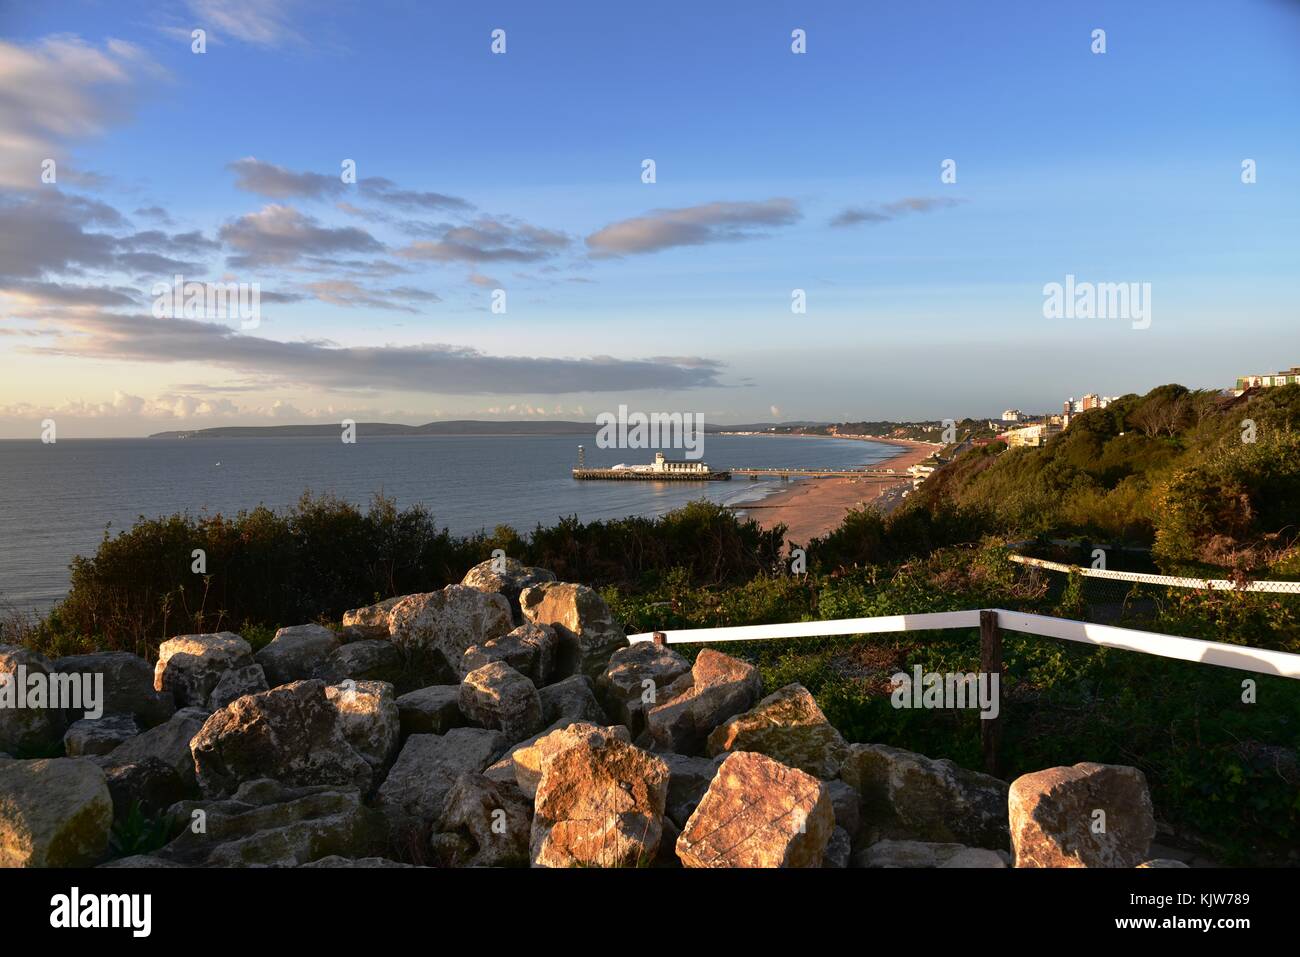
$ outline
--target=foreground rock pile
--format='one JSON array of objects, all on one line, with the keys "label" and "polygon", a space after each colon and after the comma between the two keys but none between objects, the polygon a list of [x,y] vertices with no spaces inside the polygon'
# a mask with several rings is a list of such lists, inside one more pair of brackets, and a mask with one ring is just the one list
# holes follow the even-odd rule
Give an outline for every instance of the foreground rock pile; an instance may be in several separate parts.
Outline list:
[{"label": "foreground rock pile", "polygon": [[[472,568],[461,584],[349,611],[337,630],[310,623],[282,629],[258,652],[232,632],[181,636],[163,642],[155,668],[130,654],[83,655],[51,662],[29,651],[0,645],[0,673],[103,673],[107,706],[98,720],[60,712],[0,710],[0,752],[57,752],[61,740],[65,757],[18,759],[0,753],[0,866],[88,866],[106,862],[114,822],[167,819],[171,831],[147,853],[116,857],[107,866],[226,866],[849,867],[1127,867],[1171,864],[1148,859],[1155,824],[1145,778],[1134,768],[1086,764],[1045,770],[1007,782],[886,745],[848,744],[800,684],[765,690],[757,668],[709,648],[690,662],[671,648],[646,642],[631,646],[596,592],[515,562],[493,561]],[[416,659],[448,681],[396,693]]]}]

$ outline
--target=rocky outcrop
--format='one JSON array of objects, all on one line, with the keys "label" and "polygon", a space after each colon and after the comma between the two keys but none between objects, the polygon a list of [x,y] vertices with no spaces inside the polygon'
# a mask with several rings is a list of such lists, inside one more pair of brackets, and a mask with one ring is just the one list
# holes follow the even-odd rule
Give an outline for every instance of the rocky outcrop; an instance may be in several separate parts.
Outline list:
[{"label": "rocky outcrop", "polygon": [[595,591],[586,586],[568,583],[546,582],[525,588],[519,597],[523,617],[529,622],[553,627],[558,638],[557,676],[583,673],[595,678],[604,672],[614,651],[628,644],[622,627],[615,622],[608,606]]},{"label": "rocky outcrop", "polygon": [[529,842],[533,803],[515,786],[507,782],[495,782],[477,773],[466,773],[459,776],[446,796],[443,811],[437,822],[438,832],[458,834],[465,839],[466,854],[458,863],[462,866],[480,867],[499,866],[526,866],[529,861]]},{"label": "rocky outcrop", "polygon": [[854,861],[855,866],[874,868],[1008,868],[1006,853],[982,848],[974,848],[959,844],[893,840],[882,840],[866,848],[857,855]]},{"label": "rocky outcrop", "polygon": [[36,760],[17,760],[0,762],[0,867],[81,867],[96,863],[107,851],[113,818],[113,804],[103,771],[87,759],[59,758]]},{"label": "rocky outcrop", "polygon": [[[171,693],[157,691],[154,686],[154,668],[144,659],[128,652],[97,652],[63,657],[53,661],[52,672],[61,674],[103,675],[104,683],[102,709],[105,715],[116,714],[132,715],[141,728],[150,728],[168,719],[177,709]],[[81,718],[83,714],[74,712],[67,716],[69,721]]]},{"label": "rocky outcrop", "polygon": [[528,798],[534,798],[546,764],[556,755],[569,748],[582,744],[596,747],[611,739],[616,739],[631,743],[626,729],[620,726],[600,727],[583,723],[574,723],[562,728],[551,730],[516,748],[510,755],[515,783]]},{"label": "rocky outcrop", "polygon": [[534,867],[645,867],[655,861],[663,831],[662,824],[669,776],[667,767],[661,759],[612,735],[589,734],[545,760],[536,793],[530,841],[531,860]]},{"label": "rocky outcrop", "polygon": [[127,740],[106,755],[93,759],[105,768],[116,768],[156,759],[173,770],[187,791],[197,788],[194,762],[190,746],[191,741],[204,725],[209,716],[205,710],[194,708],[184,708],[174,713],[167,721]]},{"label": "rocky outcrop", "polygon": [[459,709],[468,721],[482,727],[500,730],[508,743],[515,743],[540,730],[544,725],[540,698],[536,688],[529,679],[502,661],[494,661],[471,672],[464,677],[459,689]]},{"label": "rocky outcrop", "polygon": [[608,724],[608,718],[596,698],[592,679],[585,675],[574,675],[555,683],[538,689],[544,723],[552,724],[562,720],[587,722],[602,725]]},{"label": "rocky outcrop", "polygon": [[392,685],[386,682],[364,681],[348,681],[340,685],[326,686],[325,691],[326,697],[337,713],[344,737],[377,774],[381,774],[397,753],[400,736],[400,718],[396,695]]},{"label": "rocky outcrop", "polygon": [[255,664],[246,667],[230,669],[223,674],[209,697],[209,707],[213,710],[220,710],[244,695],[258,693],[268,690],[271,686],[261,665]]},{"label": "rocky outcrop", "polygon": [[597,692],[609,714],[619,723],[627,726],[635,739],[645,727],[645,711],[659,702],[659,689],[664,688],[691,670],[691,663],[669,647],[651,642],[639,642],[624,648],[619,648],[613,652],[606,668],[597,680]]},{"label": "rocky outcrop", "polygon": [[372,778],[371,767],[347,740],[337,710],[328,701],[322,681],[315,680],[290,683],[259,694],[242,697],[209,718],[190,743],[198,782],[206,797],[222,797],[234,793],[244,782],[271,776],[289,786],[342,785],[368,790]]},{"label": "rocky outcrop", "polygon": [[397,698],[401,735],[422,733],[443,734],[453,728],[463,725],[464,721],[459,708],[459,685],[435,685],[406,693]]},{"label": "rocky outcrop", "polygon": [[[64,712],[48,707],[17,707],[7,703],[0,710],[0,752],[44,752],[59,741],[65,730]],[[0,695],[17,696],[20,692],[20,681],[30,684],[29,677],[39,675],[42,681],[52,672],[51,663],[43,655],[22,647],[0,644]]]},{"label": "rocky outcrop", "polygon": [[342,618],[342,627],[356,638],[386,638],[390,635],[389,615],[395,605],[402,600],[402,596],[397,596],[370,606],[344,611]]},{"label": "rocky outcrop", "polygon": [[361,639],[341,646],[331,653],[317,668],[314,675],[330,684],[336,684],[348,679],[358,681],[367,680],[386,681],[396,684],[403,676],[404,665],[402,653],[392,642],[382,639]]},{"label": "rocky outcrop", "polygon": [[179,835],[155,855],[162,860],[194,866],[259,866],[294,867],[334,855],[355,859],[376,854],[381,850],[383,835],[377,815],[363,805],[360,791],[326,786],[292,787],[268,778],[244,781],[230,797],[215,801],[181,801],[167,812],[184,825]]},{"label": "rocky outcrop", "polygon": [[129,714],[106,715],[98,719],[82,719],[71,724],[63,738],[65,754],[69,757],[77,757],[108,754],[129,739],[139,734],[140,730],[134,717]]},{"label": "rocky outcrop", "polygon": [[656,749],[690,754],[701,751],[709,734],[729,718],[752,707],[761,696],[761,677],[757,669],[746,662],[707,648],[699,653],[689,674],[684,674],[663,690],[658,704],[649,709],[647,716],[647,731]]},{"label": "rocky outcrop", "polygon": [[1010,832],[1016,867],[1135,867],[1146,860],[1155,831],[1153,810],[1144,774],[1134,767],[1083,763],[1068,767],[1056,767],[1022,776],[1012,783],[1009,796]]},{"label": "rocky outcrop", "polygon": [[509,604],[503,596],[460,585],[449,585],[440,591],[406,596],[394,604],[389,613],[390,640],[401,648],[434,654],[445,669],[456,675],[466,649],[505,635],[514,627]]},{"label": "rocky outcrop", "polygon": [[208,708],[210,695],[226,671],[254,664],[252,648],[245,640],[230,632],[177,636],[161,643],[154,673],[154,687],[156,691],[172,693],[176,706]]},{"label": "rocky outcrop", "polygon": [[279,629],[271,642],[259,650],[255,656],[256,662],[262,666],[268,685],[272,687],[314,677],[322,662],[340,646],[340,640],[332,630],[317,624],[303,624]]},{"label": "rocky outcrop", "polygon": [[499,732],[478,728],[455,728],[442,735],[417,733],[409,736],[377,794],[376,807],[384,814],[393,845],[408,851],[423,844],[422,833],[437,821],[443,811],[446,796],[459,776],[467,772],[482,772],[506,747]]},{"label": "rocky outcrop", "polygon": [[547,569],[524,565],[515,559],[501,557],[485,561],[471,568],[464,577],[461,584],[482,591],[499,593],[508,601],[515,624],[523,624],[520,606],[520,596],[523,590],[536,584],[555,581],[556,576]]},{"label": "rocky outcrop", "polygon": [[748,752],[733,752],[723,761],[702,800],[686,824],[677,843],[677,854],[685,867],[820,868],[835,827],[833,809],[827,789],[819,779],[760,754]]},{"label": "rocky outcrop", "polygon": [[551,627],[528,622],[515,628],[507,634],[467,648],[460,663],[459,672],[462,678],[470,672],[493,661],[502,661],[526,676],[540,688],[551,680],[555,672],[555,664],[559,643],[556,633]]},{"label": "rocky outcrop", "polygon": [[955,843],[998,849],[1008,847],[1006,783],[987,775],[965,769],[946,759],[935,760],[916,753],[883,745],[851,745],[841,768],[841,779],[861,794],[865,816],[881,837],[914,839],[928,842]]},{"label": "rocky outcrop", "polygon": [[829,722],[808,690],[795,682],[780,689],[763,699],[751,710],[731,718],[713,730],[707,739],[707,752],[712,756],[735,751],[750,751],[764,754],[788,766],[797,768],[824,780],[835,779],[848,749],[843,737]]}]

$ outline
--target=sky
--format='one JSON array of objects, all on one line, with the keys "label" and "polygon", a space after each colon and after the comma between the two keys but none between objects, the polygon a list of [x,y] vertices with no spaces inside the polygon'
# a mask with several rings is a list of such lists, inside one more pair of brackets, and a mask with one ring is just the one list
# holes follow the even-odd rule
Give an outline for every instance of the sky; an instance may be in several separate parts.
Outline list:
[{"label": "sky", "polygon": [[[62,437],[137,435],[207,426],[470,418],[586,420],[617,409],[702,412],[707,422],[955,418],[1058,409],[1068,396],[1142,392],[1168,381],[1206,389],[1300,364],[1300,2],[1281,0],[1109,2],[711,3],[405,3],[394,0],[196,0],[0,3],[0,438],[37,438],[50,418]],[[1128,283],[1145,313],[1048,315],[1046,289],[1070,276],[1079,284]],[[258,309],[184,311],[159,293],[181,282],[240,287]]]}]

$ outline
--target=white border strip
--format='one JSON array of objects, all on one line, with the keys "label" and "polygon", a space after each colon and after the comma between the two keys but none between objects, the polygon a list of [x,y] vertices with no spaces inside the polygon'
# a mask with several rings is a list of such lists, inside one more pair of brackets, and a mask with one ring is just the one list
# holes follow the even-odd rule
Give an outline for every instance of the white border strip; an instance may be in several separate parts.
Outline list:
[{"label": "white border strip", "polygon": [[[1177,659],[1300,680],[1300,655],[1071,620],[995,608],[1000,629]],[[667,644],[707,643],[935,630],[979,627],[980,609],[950,612],[746,626],[662,631]],[[653,641],[655,632],[629,635],[629,643]]]},{"label": "white border strip", "polygon": [[1007,557],[1013,562],[1054,571],[1070,573],[1075,572],[1086,577],[1152,584],[1172,587],[1229,591],[1236,590],[1251,592],[1286,593],[1300,593],[1300,582],[1282,581],[1254,581],[1242,586],[1228,580],[1202,579],[1097,569],[1029,557],[1012,553]]}]

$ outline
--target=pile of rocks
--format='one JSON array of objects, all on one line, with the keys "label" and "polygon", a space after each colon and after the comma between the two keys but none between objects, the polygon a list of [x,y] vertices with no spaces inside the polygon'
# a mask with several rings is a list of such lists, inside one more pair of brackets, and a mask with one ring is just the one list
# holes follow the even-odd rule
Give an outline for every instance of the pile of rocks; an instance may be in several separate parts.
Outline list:
[{"label": "pile of rocks", "polygon": [[[1152,811],[1144,777],[1134,768],[1083,764],[1026,775],[1011,783],[884,745],[847,744],[802,685],[790,684],[766,695],[754,666],[707,648],[692,663],[665,645],[631,645],[596,592],[515,562],[495,560],[472,568],[461,584],[349,611],[338,630],[310,624],[284,628],[259,652],[232,633],[179,636],[162,643],[155,668],[135,656],[117,653],[48,660],[26,650],[0,646],[0,671],[102,672],[108,688],[103,718],[88,720],[51,712],[0,711],[0,750],[32,751],[62,744],[66,758],[0,759],[0,866],[86,866],[105,861],[113,822],[135,812],[171,818],[178,836],[148,855],[119,858],[107,866],[509,866],[862,867],[1151,866]],[[432,657],[455,681],[398,694],[394,685],[411,653]]]}]

